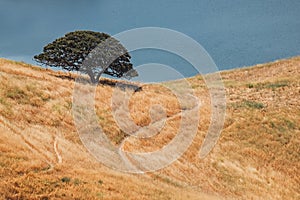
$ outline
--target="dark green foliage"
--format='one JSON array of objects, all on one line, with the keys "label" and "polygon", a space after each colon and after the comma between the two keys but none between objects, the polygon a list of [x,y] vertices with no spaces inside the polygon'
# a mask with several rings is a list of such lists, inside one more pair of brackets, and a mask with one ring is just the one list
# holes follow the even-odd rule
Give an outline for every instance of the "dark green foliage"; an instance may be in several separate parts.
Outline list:
[{"label": "dark green foliage", "polygon": [[285,81],[280,81],[282,82],[271,83],[266,85],[267,88],[269,88],[273,89],[283,87],[288,86],[288,83]]},{"label": "dark green foliage", "polygon": [[246,85],[248,88],[265,89],[263,88],[273,89],[273,90],[277,88],[289,86],[289,82],[286,80],[282,80],[284,81],[279,81],[271,83],[258,83],[256,84],[250,83]]},{"label": "dark green foliage", "polygon": [[115,39],[109,36],[108,34],[90,31],[74,31],[76,32],[71,32],[60,38],[45,46],[41,54],[34,56],[34,59],[38,62],[53,67],[61,67],[66,70],[71,71],[79,71],[88,74],[93,83],[98,83],[100,77],[103,73],[111,76],[120,78],[120,77],[124,76],[128,78],[137,76],[137,72],[132,68],[132,64],[130,62],[130,56],[126,49]]},{"label": "dark green foliage", "polygon": [[260,109],[264,108],[264,105],[262,103],[253,101],[245,101],[243,102],[245,106],[250,107],[248,108]]},{"label": "dark green foliage", "polygon": [[252,84],[247,84],[248,88],[254,88],[254,85]]},{"label": "dark green foliage", "polygon": [[233,103],[232,106],[234,109],[243,108],[261,109],[263,109],[265,107],[263,103],[252,101],[246,100],[241,101],[243,102]]}]

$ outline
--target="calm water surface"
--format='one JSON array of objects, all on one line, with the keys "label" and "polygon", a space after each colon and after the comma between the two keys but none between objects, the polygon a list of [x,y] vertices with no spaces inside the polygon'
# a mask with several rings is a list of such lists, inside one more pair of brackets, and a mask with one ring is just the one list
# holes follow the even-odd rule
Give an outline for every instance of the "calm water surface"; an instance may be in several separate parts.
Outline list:
[{"label": "calm water surface", "polygon": [[[192,0],[182,1],[176,0],[154,1],[138,0],[124,1],[120,0],[110,1],[73,1],[69,0],[44,2],[35,0],[22,1],[0,0],[0,56],[32,63],[32,57],[36,54],[41,52],[43,46],[70,31],[84,29],[106,32],[112,35],[133,28],[151,26],[170,28],[184,33],[199,42],[208,52],[221,70],[246,66],[292,56],[300,55],[300,0],[294,0],[254,0],[250,1],[238,0]],[[137,66],[147,63],[159,63],[171,66],[185,76],[191,76],[197,73],[184,59],[169,53],[150,49],[132,52],[132,63]],[[140,74],[147,74],[146,77],[156,77],[155,81],[172,79],[171,75],[162,71],[153,73],[149,65],[147,70],[140,68]]]}]

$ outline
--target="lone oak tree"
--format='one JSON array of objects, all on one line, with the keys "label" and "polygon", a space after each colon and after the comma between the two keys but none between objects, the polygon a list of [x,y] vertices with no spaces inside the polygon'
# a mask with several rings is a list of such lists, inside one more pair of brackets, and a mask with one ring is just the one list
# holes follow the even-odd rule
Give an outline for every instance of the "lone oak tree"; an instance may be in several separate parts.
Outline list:
[{"label": "lone oak tree", "polygon": [[88,74],[93,84],[98,83],[100,78],[103,73],[111,76],[120,78],[121,77],[129,78],[137,76],[139,74],[131,67],[133,66],[130,62],[131,57],[125,48],[114,38],[105,33],[89,31],[77,31],[68,33],[64,36],[55,40],[51,43],[45,46],[41,54],[34,56],[35,61],[51,67],[60,67],[69,71],[79,71],[83,73]]}]

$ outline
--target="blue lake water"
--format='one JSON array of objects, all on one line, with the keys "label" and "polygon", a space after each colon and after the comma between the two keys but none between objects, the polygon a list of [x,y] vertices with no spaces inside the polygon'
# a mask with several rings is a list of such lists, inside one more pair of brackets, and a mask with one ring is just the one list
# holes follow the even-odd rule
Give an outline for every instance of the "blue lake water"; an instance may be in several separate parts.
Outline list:
[{"label": "blue lake water", "polygon": [[[0,5],[0,56],[32,63],[32,57],[41,52],[43,46],[68,32],[80,29],[104,32],[113,35],[129,29],[150,26],[167,28],[182,32],[194,39],[204,47],[213,59],[220,70],[228,69],[268,62],[277,59],[300,55],[300,0],[287,0],[283,1],[277,0],[254,0],[250,1],[240,0],[227,1],[223,0],[190,0],[184,1],[176,0],[154,1],[138,0],[124,1],[120,0],[112,1],[105,0],[101,1],[52,1],[44,2],[33,0],[19,2],[15,1],[1,0]],[[191,76],[197,73],[190,64],[183,59],[170,53],[148,49],[131,52],[133,65],[137,66],[148,63],[159,63],[171,66],[184,76]],[[154,81],[173,79],[170,73],[162,71],[158,72],[150,70],[151,65],[146,65],[147,69],[139,71],[140,73]]]}]

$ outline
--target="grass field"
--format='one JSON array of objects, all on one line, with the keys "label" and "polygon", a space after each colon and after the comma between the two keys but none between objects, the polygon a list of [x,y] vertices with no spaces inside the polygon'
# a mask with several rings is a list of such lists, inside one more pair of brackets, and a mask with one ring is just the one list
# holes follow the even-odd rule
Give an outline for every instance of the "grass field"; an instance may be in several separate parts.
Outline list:
[{"label": "grass field", "polygon": [[[18,62],[0,59],[0,199],[173,199],[300,199],[300,89],[300,56],[259,65],[221,72],[226,91],[226,119],[220,139],[212,151],[203,159],[199,158],[198,153],[209,126],[211,114],[211,103],[207,87],[200,75],[187,79],[201,103],[199,110],[200,118],[197,134],[191,145],[181,158],[161,170],[139,174],[129,174],[115,171],[103,165],[94,158],[83,145],[76,130],[72,114],[72,99],[75,75],[41,68]],[[111,99],[114,92],[123,93],[130,89],[117,88],[113,85],[119,81],[103,79],[103,84],[96,87],[95,106],[99,124],[115,147],[122,145],[126,151],[139,152],[147,152],[160,149],[175,137],[179,127],[181,118],[178,114],[182,110],[175,95],[162,84],[127,83],[142,86],[142,90],[132,94],[129,103],[129,109],[132,120],[141,127],[147,126],[151,121],[150,107],[159,104],[163,106],[167,119],[164,126],[157,135],[147,139],[139,139],[131,137],[119,128],[112,113]]]}]

